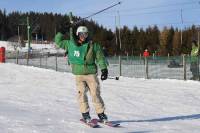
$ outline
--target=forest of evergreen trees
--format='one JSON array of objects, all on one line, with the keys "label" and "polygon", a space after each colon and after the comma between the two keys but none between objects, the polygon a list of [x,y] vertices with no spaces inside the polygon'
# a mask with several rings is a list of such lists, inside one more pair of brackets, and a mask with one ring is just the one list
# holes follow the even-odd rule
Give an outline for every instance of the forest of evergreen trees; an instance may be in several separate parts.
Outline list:
[{"label": "forest of evergreen trees", "polygon": [[[172,27],[165,27],[161,30],[156,26],[150,26],[147,28],[140,28],[134,27],[131,29],[125,26],[120,29],[121,39],[121,53],[120,50],[119,39],[116,39],[115,33],[119,34],[119,29],[116,30],[116,32],[106,28],[100,25],[92,20],[85,20],[82,24],[86,25],[89,29],[90,33],[89,33],[93,40],[100,43],[107,49],[110,55],[118,54],[127,55],[139,55],[147,48],[150,52],[150,54],[154,53],[165,56],[168,54],[172,55],[189,54],[191,50],[191,43],[193,39],[198,40],[198,28],[194,25],[190,27],[184,28],[181,32],[180,29]],[[36,33],[39,40],[43,39],[49,41],[53,41],[56,33],[59,32],[66,33],[66,38],[68,37],[69,29],[69,16],[65,15],[49,13],[45,13],[27,12],[29,13],[14,12],[7,14],[5,10],[4,11],[0,10],[0,40],[8,40],[13,37],[18,35],[25,40],[27,40],[27,15],[30,19],[31,35],[32,40],[36,39]],[[73,17],[75,22],[81,18]],[[182,32],[182,44],[181,41],[181,34]],[[73,28],[76,29],[77,26]]]}]

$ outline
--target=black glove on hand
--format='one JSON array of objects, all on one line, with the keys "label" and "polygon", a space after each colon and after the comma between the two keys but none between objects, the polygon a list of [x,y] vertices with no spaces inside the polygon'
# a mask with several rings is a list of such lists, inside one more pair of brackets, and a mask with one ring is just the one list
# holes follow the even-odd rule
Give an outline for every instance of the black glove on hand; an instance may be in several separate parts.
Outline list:
[{"label": "black glove on hand", "polygon": [[102,69],[101,72],[102,72],[101,76],[101,80],[106,80],[108,77],[108,70],[106,69]]}]

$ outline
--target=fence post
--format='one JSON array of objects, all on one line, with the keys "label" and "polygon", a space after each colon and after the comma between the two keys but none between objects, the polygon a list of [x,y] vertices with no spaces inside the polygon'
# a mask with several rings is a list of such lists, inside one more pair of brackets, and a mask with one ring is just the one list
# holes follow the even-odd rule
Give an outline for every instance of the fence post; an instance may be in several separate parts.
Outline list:
[{"label": "fence post", "polygon": [[140,52],[140,64],[141,64],[145,63],[142,61],[142,57]]},{"label": "fence post", "polygon": [[[40,69],[42,66],[42,55],[43,55],[40,51]],[[43,52],[43,51],[42,50],[42,52]]]},{"label": "fence post", "polygon": [[186,80],[187,79],[186,74],[186,61],[185,54],[183,54],[183,66],[184,76],[184,80]]},{"label": "fence post", "polygon": [[18,62],[19,56],[18,58],[19,54],[19,50],[17,50],[16,53],[16,64],[20,63]]},{"label": "fence post", "polygon": [[27,64],[26,64],[28,67],[29,63],[29,54],[31,53],[27,52],[26,54]]},{"label": "fence post", "polygon": [[[184,63],[183,58],[181,55],[181,60],[180,65],[183,65],[183,61]],[[187,56],[187,55],[186,54],[186,56]]]},{"label": "fence post", "polygon": [[27,53],[28,51],[27,56],[27,67],[29,65],[30,51],[30,37],[31,39],[30,34],[31,36],[30,31],[31,29],[30,24],[29,17],[27,17],[27,36],[28,40],[27,41],[28,45],[28,49]]},{"label": "fence post", "polygon": [[121,55],[119,55],[119,76],[122,76],[122,72],[121,61]]},{"label": "fence post", "polygon": [[167,62],[169,65],[170,61],[170,54],[168,52],[168,62]]},{"label": "fence post", "polygon": [[197,58],[197,66],[198,64],[197,69],[198,80],[200,81],[200,74],[199,69],[200,71],[199,67],[200,63],[199,65],[200,62],[199,59],[199,55],[197,56],[198,60]]},{"label": "fence post", "polygon": [[57,59],[57,51],[55,57],[56,55],[56,72],[58,70],[58,66]]},{"label": "fence post", "polygon": [[47,68],[47,61],[48,53],[46,53],[45,60],[45,68]]},{"label": "fence post", "polygon": [[153,61],[155,58],[155,53],[153,53]]},{"label": "fence post", "polygon": [[145,78],[148,79],[149,78],[148,73],[148,58],[146,57],[144,58],[145,62]]}]

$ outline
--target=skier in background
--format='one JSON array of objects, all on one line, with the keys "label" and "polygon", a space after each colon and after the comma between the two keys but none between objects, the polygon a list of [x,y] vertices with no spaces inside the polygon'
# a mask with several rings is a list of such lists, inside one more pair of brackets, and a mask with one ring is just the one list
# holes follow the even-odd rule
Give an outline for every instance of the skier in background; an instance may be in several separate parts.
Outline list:
[{"label": "skier in background", "polygon": [[143,55],[145,58],[150,56],[148,49],[145,49],[144,53],[143,51]]},{"label": "skier in background", "polygon": [[83,26],[79,26],[77,29],[76,34],[71,40],[64,40],[63,35],[59,32],[55,37],[55,41],[57,45],[61,48],[65,49],[68,53],[68,57],[70,64],[72,68],[72,73],[75,75],[76,85],[78,93],[78,99],[80,106],[80,111],[82,114],[83,119],[87,122],[91,122],[91,118],[89,112],[89,107],[87,95],[87,91],[89,90],[92,97],[92,100],[95,107],[96,112],[99,118],[102,122],[106,122],[107,121],[107,117],[105,113],[104,114],[105,108],[105,106],[102,98],[100,94],[100,86],[99,81],[97,77],[97,65],[100,67],[101,71],[101,80],[106,80],[108,76],[108,73],[106,61],[102,49],[98,43],[94,43],[90,40],[89,40],[87,27]]},{"label": "skier in background", "polygon": [[200,78],[199,75],[199,62],[198,64],[199,60],[198,62],[199,58],[198,60],[199,56],[198,58],[199,52],[199,44],[197,44],[196,40],[193,40],[192,43],[191,57],[191,61],[190,70],[192,73],[193,77],[190,79],[194,80],[198,80]]}]

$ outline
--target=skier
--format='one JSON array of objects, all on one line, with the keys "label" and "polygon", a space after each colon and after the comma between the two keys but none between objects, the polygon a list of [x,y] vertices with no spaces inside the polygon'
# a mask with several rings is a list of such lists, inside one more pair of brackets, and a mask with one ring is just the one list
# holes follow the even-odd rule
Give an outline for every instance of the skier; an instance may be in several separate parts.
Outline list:
[{"label": "skier", "polygon": [[190,69],[192,73],[193,77],[190,79],[194,80],[198,80],[200,77],[199,76],[199,72],[198,65],[199,67],[198,62],[199,48],[199,46],[196,41],[197,40],[193,40],[192,43],[191,58],[191,62]]},{"label": "skier", "polygon": [[90,40],[88,36],[88,28],[85,26],[79,26],[76,31],[76,35],[73,36],[71,40],[64,40],[63,36],[61,33],[57,33],[55,37],[55,41],[58,47],[65,49],[68,53],[68,57],[70,64],[72,68],[72,73],[75,75],[76,85],[78,93],[78,99],[80,106],[80,111],[82,114],[83,119],[88,123],[92,120],[91,119],[89,112],[89,107],[87,95],[87,91],[89,90],[92,98],[93,103],[95,107],[96,112],[101,122],[107,122],[107,116],[104,112],[105,110],[105,106],[102,98],[100,94],[100,86],[99,81],[97,77],[97,65],[100,67],[101,71],[101,80],[106,80],[108,76],[108,73],[106,61],[104,56],[103,53],[102,49],[98,43],[95,43]]},{"label": "skier", "polygon": [[143,51],[143,56],[146,58],[150,56],[148,49],[145,49],[144,53]]}]

